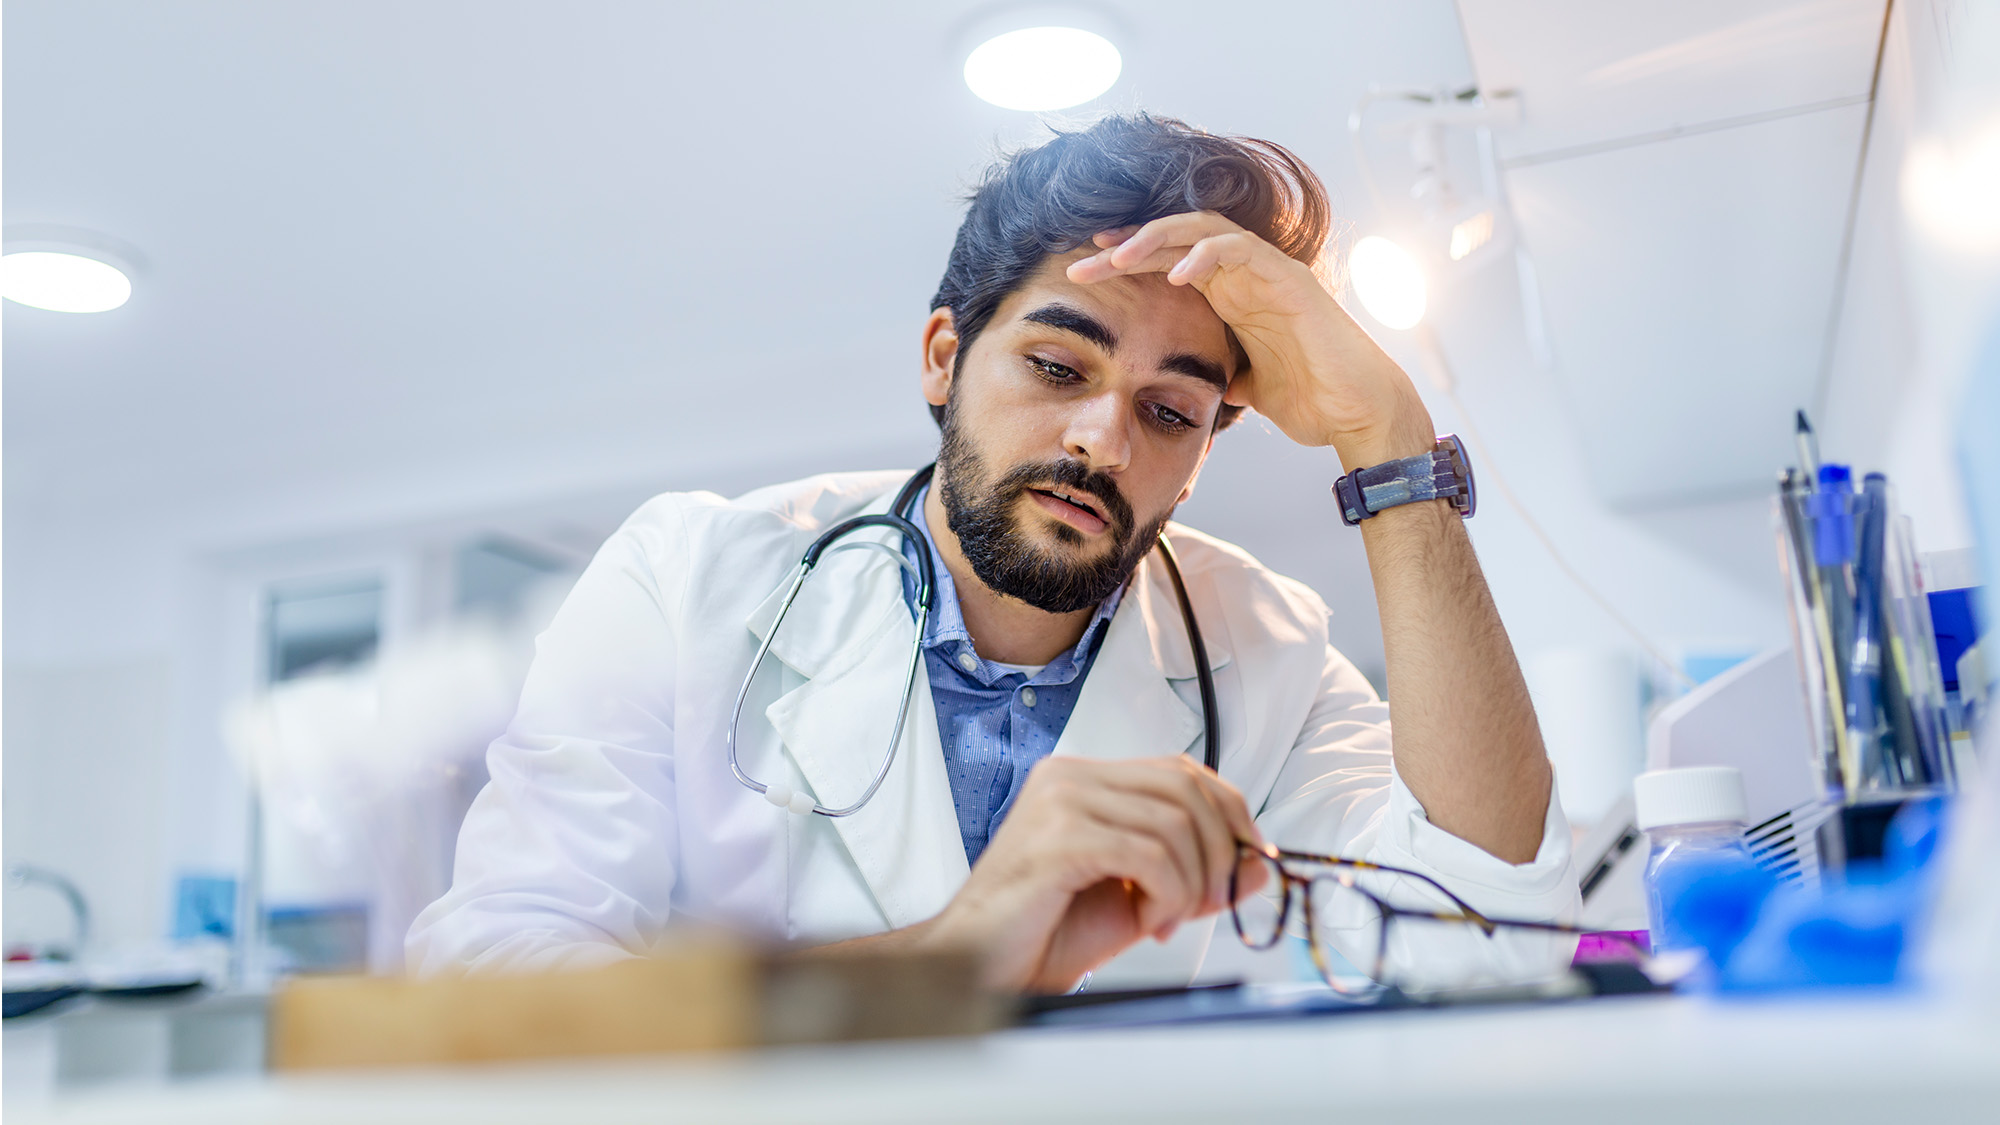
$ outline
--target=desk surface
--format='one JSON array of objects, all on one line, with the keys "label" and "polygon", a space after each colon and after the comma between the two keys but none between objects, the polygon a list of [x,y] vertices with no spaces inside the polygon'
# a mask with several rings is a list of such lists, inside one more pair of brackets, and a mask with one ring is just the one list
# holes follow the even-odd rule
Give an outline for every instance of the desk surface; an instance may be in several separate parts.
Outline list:
[{"label": "desk surface", "polygon": [[231,1081],[87,1095],[8,1118],[72,1123],[407,1122],[753,1122],[818,1125],[851,1122],[1257,1122],[1358,1118],[1453,1122],[1584,1120],[1708,1125],[1715,1121],[1992,1121],[2000,1116],[2000,1012],[1975,1016],[1904,997],[1738,1004],[1663,997],[1635,997],[1553,1007],[1389,1012],[1279,1023],[1247,1023],[1106,1031],[1017,1030],[973,1040],[799,1048],[716,1056]]}]

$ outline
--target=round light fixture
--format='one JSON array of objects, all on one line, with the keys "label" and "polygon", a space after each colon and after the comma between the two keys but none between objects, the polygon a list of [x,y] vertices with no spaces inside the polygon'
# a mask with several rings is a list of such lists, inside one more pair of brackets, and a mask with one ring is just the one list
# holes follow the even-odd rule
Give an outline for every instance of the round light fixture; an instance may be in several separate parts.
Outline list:
[{"label": "round light fixture", "polygon": [[100,260],[74,253],[40,250],[5,253],[0,259],[0,296],[24,305],[57,312],[90,313],[109,311],[125,304],[132,293],[131,280],[118,267]]},{"label": "round light fixture", "polygon": [[1425,280],[1416,259],[1395,242],[1380,236],[1368,236],[1358,241],[1349,255],[1349,270],[1355,293],[1368,313],[1385,327],[1395,330],[1407,330],[1420,322],[1425,312],[1427,297]]},{"label": "round light fixture", "polygon": [[1074,27],[1046,26],[1010,31],[985,41],[970,53],[964,65],[964,77],[971,90],[984,100],[1007,109],[1030,111],[1058,110],[1090,101],[1110,89],[1120,75],[1123,61],[1116,47],[1101,35]]}]

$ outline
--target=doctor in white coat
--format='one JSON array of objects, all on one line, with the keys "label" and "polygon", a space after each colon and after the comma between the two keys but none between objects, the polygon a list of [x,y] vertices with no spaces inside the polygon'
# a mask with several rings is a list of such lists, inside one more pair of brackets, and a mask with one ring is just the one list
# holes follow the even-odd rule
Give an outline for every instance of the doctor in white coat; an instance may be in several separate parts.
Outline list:
[{"label": "doctor in white coat", "polygon": [[[1331,446],[1345,472],[1398,463],[1421,466],[1436,444],[1431,419],[1406,375],[1339,309],[1313,268],[1331,226],[1320,183],[1284,149],[1144,116],[1108,119],[997,164],[975,194],[923,336],[922,388],[946,432],[935,479],[910,517],[927,533],[950,606],[933,616],[911,706],[886,780],[862,810],[844,818],[792,814],[738,783],[724,753],[733,702],[803,550],[843,518],[887,509],[908,472],[829,474],[727,500],[709,493],[665,494],[646,504],[606,543],[542,638],[514,722],[489,751],[490,780],[464,821],[451,891],[417,918],[407,943],[414,971],[548,969],[642,956],[677,922],[692,920],[798,942],[980,949],[996,987],[1065,990],[1090,973],[1188,981],[1226,911],[1239,841],[1362,858],[1428,874],[1489,915],[1555,921],[1576,907],[1568,840],[1529,698],[1458,513],[1446,498],[1388,505],[1359,522],[1382,619],[1392,711],[1329,642],[1323,602],[1235,547],[1166,521],[1193,486],[1218,430],[1251,407],[1303,445]],[[785,618],[743,711],[738,750],[746,773],[842,807],[867,789],[887,748],[916,628],[902,569],[881,552],[829,554]],[[1566,945],[1466,932],[1424,952],[1457,981],[1542,976],[1566,963]],[[1162,533],[1177,551],[1218,694],[1220,770],[1207,771],[1192,652],[1175,593],[1152,546]],[[1333,499],[1297,519],[1346,535]]]}]

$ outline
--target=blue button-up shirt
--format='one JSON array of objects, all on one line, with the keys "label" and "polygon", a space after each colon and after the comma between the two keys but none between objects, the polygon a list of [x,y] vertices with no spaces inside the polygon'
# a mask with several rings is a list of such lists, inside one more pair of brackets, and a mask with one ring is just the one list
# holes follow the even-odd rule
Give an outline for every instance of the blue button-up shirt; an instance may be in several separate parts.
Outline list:
[{"label": "blue button-up shirt", "polygon": [[[1122,597],[1122,586],[1101,603],[1077,644],[1031,676],[985,659],[975,652],[948,567],[926,535],[938,585],[933,611],[925,630],[924,652],[948,777],[968,862],[975,862],[1011,808],[1032,766],[1051,754],[1069,718],[1108,624]],[[917,497],[912,517],[921,523],[926,490]],[[914,613],[915,583],[905,585]]]}]

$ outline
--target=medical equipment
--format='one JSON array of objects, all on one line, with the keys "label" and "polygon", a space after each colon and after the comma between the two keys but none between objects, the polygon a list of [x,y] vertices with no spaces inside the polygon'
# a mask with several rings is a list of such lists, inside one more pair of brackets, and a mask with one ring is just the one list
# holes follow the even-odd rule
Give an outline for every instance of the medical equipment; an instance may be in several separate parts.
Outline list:
[{"label": "medical equipment", "polygon": [[[914,474],[898,493],[888,512],[854,517],[829,528],[806,549],[736,697],[726,737],[727,758],[732,772],[740,784],[763,795],[770,803],[799,815],[849,816],[863,808],[888,777],[908,713],[927,622],[935,600],[935,574],[928,543],[919,527],[906,515],[917,493],[930,482],[935,470],[935,462]],[[746,698],[786,615],[810,574],[824,555],[846,549],[873,549],[887,554],[917,580],[917,612],[914,637],[897,716],[883,763],[867,788],[853,804],[837,809],[829,808],[780,779],[766,784],[749,776],[738,759],[737,733]],[[1204,763],[1213,771],[1219,764],[1219,734],[1214,685],[1203,640],[1171,544],[1162,536],[1157,542],[1180,607],[1193,656],[1204,718]],[[897,532],[905,542],[917,545],[915,565],[901,552],[877,541],[837,542],[851,533],[869,527],[885,527]]]}]

